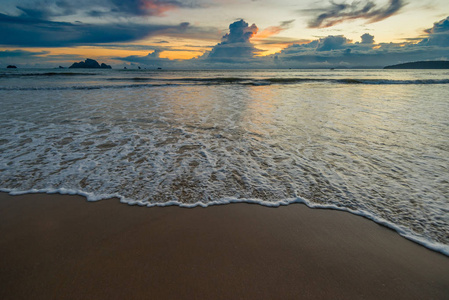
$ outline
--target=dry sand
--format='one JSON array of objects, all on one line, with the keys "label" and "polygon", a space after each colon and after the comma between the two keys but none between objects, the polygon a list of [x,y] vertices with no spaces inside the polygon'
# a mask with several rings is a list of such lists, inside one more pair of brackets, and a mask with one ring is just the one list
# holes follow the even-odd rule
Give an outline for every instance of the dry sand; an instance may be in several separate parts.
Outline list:
[{"label": "dry sand", "polygon": [[449,299],[449,258],[400,237],[397,233],[366,219],[343,212],[308,208],[300,204],[271,208],[247,204],[236,204],[189,209],[176,207],[148,208],[129,206],[114,199],[91,203],[78,196],[35,194],[12,196],[0,192],[0,299]]}]

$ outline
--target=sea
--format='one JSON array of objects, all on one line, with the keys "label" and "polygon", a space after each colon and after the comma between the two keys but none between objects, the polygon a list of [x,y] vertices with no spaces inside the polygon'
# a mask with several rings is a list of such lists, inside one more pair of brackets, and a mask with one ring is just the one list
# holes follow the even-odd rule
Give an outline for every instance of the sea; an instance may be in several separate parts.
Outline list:
[{"label": "sea", "polygon": [[370,219],[395,230],[404,237],[449,256],[449,70],[198,70],[2,69],[0,75],[0,190],[11,194],[40,193],[83,194],[90,202],[117,196],[122,202],[146,207],[175,205],[189,207],[245,202],[274,207],[301,202],[312,208],[323,208],[347,211]]}]

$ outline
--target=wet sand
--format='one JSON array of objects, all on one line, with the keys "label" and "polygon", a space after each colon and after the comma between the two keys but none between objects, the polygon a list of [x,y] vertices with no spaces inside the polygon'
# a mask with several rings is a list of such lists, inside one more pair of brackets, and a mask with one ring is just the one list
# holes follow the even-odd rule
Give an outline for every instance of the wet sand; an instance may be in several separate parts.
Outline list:
[{"label": "wet sand", "polygon": [[301,204],[272,208],[248,204],[235,204],[189,209],[176,207],[146,208],[122,204],[115,199],[89,203],[81,196],[34,194],[16,196],[0,193],[0,299],[449,299],[449,257],[432,251],[401,237],[395,232],[366,219],[344,212],[309,208]]}]

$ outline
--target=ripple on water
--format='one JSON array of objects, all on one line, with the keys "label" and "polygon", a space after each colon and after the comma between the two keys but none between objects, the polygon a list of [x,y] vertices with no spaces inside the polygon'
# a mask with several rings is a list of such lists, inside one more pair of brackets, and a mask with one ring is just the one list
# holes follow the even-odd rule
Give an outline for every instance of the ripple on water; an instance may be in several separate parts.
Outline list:
[{"label": "ripple on water", "polygon": [[[257,201],[266,205],[277,205],[307,198],[309,206],[320,205],[357,211],[401,228],[406,236],[449,244],[448,198],[449,132],[447,125],[448,104],[444,100],[444,87],[416,86],[387,86],[359,85],[348,88],[324,83],[308,85],[268,86],[186,86],[138,88],[118,92],[114,90],[52,91],[0,91],[5,109],[1,112],[0,175],[1,189],[18,191],[37,190],[77,191],[93,199],[105,196],[119,196],[125,201],[143,205],[168,204],[209,204],[233,201]],[[22,106],[16,106],[15,99],[21,99]]]}]

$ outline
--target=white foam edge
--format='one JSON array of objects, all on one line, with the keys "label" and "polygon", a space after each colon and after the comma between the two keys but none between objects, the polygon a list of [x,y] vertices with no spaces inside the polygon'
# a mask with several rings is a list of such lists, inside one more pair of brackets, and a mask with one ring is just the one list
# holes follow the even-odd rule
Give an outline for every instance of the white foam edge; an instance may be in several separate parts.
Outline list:
[{"label": "white foam edge", "polygon": [[342,211],[363,217],[395,231],[401,236],[407,239],[423,246],[429,249],[445,255],[449,257],[449,245],[431,241],[421,237],[413,235],[407,228],[392,223],[384,219],[360,210],[354,210],[332,204],[320,204],[314,203],[306,199],[299,197],[282,200],[275,202],[264,201],[259,199],[242,199],[227,197],[220,199],[220,201],[212,201],[205,203],[199,201],[194,203],[182,203],[177,201],[173,201],[149,203],[145,201],[128,199],[119,194],[96,194],[64,188],[59,188],[20,190],[14,189],[0,188],[0,192],[5,192],[11,195],[19,195],[39,193],[69,195],[77,195],[85,197],[88,201],[92,202],[114,198],[118,198],[121,203],[125,203],[129,205],[134,205],[152,207],[178,206],[184,208],[193,208],[199,206],[205,208],[214,205],[222,205],[234,203],[240,203],[257,204],[268,207],[274,207],[285,206],[296,203],[303,204],[312,209],[326,209]]}]

